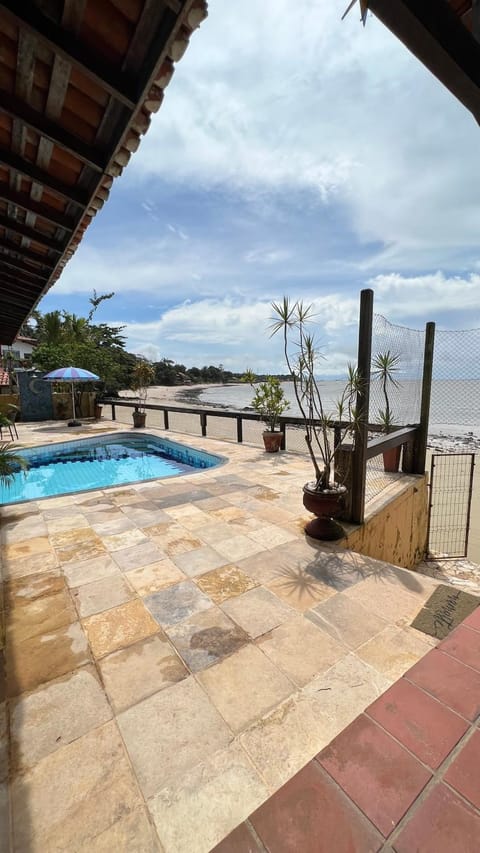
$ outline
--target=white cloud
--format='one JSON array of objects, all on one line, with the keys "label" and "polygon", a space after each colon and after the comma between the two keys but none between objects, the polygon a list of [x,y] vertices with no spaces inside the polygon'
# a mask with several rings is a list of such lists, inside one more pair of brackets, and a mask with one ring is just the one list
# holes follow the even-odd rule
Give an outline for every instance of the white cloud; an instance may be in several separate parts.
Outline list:
[{"label": "white cloud", "polygon": [[380,312],[385,310],[392,316],[429,317],[433,319],[440,314],[462,313],[468,320],[468,327],[480,327],[480,274],[472,273],[466,277],[456,276],[449,277],[439,271],[431,274],[406,277],[396,273],[379,275],[370,280],[369,285],[374,289],[376,296],[376,310]]}]

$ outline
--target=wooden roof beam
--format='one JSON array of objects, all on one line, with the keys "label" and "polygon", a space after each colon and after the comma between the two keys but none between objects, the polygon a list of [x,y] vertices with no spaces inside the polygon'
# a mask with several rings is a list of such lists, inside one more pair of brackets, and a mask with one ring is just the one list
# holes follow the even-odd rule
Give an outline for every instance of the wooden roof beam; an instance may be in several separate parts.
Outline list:
[{"label": "wooden roof beam", "polygon": [[0,8],[21,28],[30,32],[40,41],[55,53],[77,68],[112,96],[133,111],[136,105],[136,83],[129,75],[114,68],[109,64],[103,61],[94,53],[83,46],[77,37],[45,16],[34,4],[21,3],[16,0],[8,0],[0,3]]},{"label": "wooden roof beam", "polygon": [[11,253],[18,256],[32,261],[49,270],[51,269],[55,262],[47,255],[42,255],[30,250],[19,244],[0,238],[0,259],[4,253]]},{"label": "wooden roof beam", "polygon": [[75,224],[72,220],[57,210],[43,203],[37,202],[31,198],[29,194],[16,191],[5,185],[0,185],[0,199],[8,202],[47,221],[48,222],[70,232],[74,230]]},{"label": "wooden roof beam", "polygon": [[30,278],[38,280],[45,283],[48,281],[49,273],[43,274],[40,272],[33,270],[22,262],[11,258],[7,255],[2,254],[0,257],[0,269],[5,269],[5,267],[12,270],[20,272],[22,275],[26,275]]},{"label": "wooden roof beam", "polygon": [[35,242],[60,254],[63,252],[67,245],[67,241],[58,241],[41,233],[35,229],[20,223],[15,220],[0,214],[0,226],[20,236],[24,236]]},{"label": "wooden roof beam", "polygon": [[68,185],[58,180],[40,168],[19,156],[6,149],[0,148],[0,164],[1,164],[43,186],[58,197],[73,202],[82,208],[86,207],[91,196],[83,190]]},{"label": "wooden roof beam", "polygon": [[415,0],[368,0],[368,7],[405,45],[453,94],[480,122],[480,45],[462,23],[450,5],[446,2],[439,3],[438,0],[422,0],[422,4]]},{"label": "wooden roof beam", "polygon": [[96,149],[61,127],[57,123],[31,107],[20,98],[2,91],[0,95],[0,109],[14,119],[18,120],[34,131],[41,137],[43,136],[78,159],[97,172],[103,172],[105,168],[105,158]]}]

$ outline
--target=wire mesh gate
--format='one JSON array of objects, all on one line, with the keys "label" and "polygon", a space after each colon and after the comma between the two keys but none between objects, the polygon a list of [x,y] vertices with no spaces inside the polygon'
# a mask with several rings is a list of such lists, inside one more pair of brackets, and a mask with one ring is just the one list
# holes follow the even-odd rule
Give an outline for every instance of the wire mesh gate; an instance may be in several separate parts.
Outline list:
[{"label": "wire mesh gate", "polygon": [[453,453],[451,454],[433,454],[431,462],[428,531],[428,555],[430,559],[463,557],[467,555],[469,529],[475,460],[475,453]]}]

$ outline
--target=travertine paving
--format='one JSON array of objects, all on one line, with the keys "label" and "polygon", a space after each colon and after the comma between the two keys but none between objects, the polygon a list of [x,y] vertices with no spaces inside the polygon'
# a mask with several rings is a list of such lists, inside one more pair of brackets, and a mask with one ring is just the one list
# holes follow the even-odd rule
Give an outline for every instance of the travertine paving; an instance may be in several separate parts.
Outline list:
[{"label": "travertine paving", "polygon": [[[0,508],[6,673],[0,684],[0,819],[6,821],[8,775],[11,786],[11,851],[165,851],[169,853],[206,853],[299,770],[394,681],[431,649],[435,642],[408,626],[437,584],[432,579],[304,538],[301,487],[310,474],[306,460],[285,454],[271,455],[255,448],[173,434],[179,440],[229,457],[226,466],[197,474]],[[65,440],[66,430],[53,425],[20,425],[20,440],[30,444]],[[0,834],[0,850],[9,850],[6,835]],[[10,736],[10,772],[7,768],[7,731]],[[85,425],[82,437],[95,427]]]}]

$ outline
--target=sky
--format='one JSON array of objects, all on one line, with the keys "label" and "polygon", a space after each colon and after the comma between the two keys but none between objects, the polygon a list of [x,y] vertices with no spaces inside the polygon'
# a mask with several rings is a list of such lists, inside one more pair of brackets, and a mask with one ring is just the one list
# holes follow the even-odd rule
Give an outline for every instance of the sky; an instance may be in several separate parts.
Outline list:
[{"label": "sky", "polygon": [[472,116],[372,14],[362,28],[357,6],[341,21],[348,0],[242,0],[242,5],[209,0],[209,17],[195,33],[145,137],[60,278],[38,307],[43,311],[62,309],[86,316],[93,287],[100,293],[115,291],[115,298],[101,305],[96,320],[124,326],[128,349],[153,359],[170,358],[187,366],[212,364],[236,371],[285,372],[279,339],[269,337],[270,304],[286,295],[314,304],[318,340],[328,354],[331,373],[356,356],[359,291],[368,287],[375,292],[375,310],[393,323],[421,329],[431,319],[442,329],[480,328],[480,223],[478,155],[480,130]]}]

